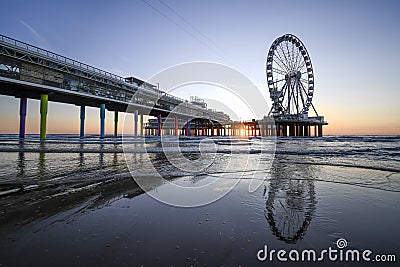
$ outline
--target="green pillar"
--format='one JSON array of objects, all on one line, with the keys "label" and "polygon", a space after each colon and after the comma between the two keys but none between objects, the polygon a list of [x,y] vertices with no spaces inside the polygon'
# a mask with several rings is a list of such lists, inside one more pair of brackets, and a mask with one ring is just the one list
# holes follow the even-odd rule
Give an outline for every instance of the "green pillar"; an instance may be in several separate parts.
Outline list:
[{"label": "green pillar", "polygon": [[45,140],[46,138],[46,125],[47,121],[48,103],[48,95],[46,94],[41,94],[40,111],[41,118],[40,123],[40,138],[41,140]]},{"label": "green pillar", "polygon": [[118,111],[115,111],[114,122],[114,137],[117,137],[118,133]]}]

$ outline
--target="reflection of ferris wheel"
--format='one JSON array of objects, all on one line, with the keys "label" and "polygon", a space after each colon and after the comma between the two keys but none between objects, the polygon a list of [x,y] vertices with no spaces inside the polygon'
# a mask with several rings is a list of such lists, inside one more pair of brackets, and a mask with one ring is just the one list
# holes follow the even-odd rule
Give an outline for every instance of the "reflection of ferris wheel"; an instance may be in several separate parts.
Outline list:
[{"label": "reflection of ferris wheel", "polygon": [[315,194],[313,182],[298,180],[290,180],[288,181],[274,181],[269,193],[266,206],[265,216],[273,233],[278,239],[288,243],[294,243],[303,238],[311,221],[315,208]]},{"label": "reflection of ferris wheel", "polygon": [[295,115],[299,116],[303,114],[308,114],[309,107],[312,106],[316,114],[315,108],[312,104],[312,100],[314,92],[314,75],[310,57],[304,45],[296,36],[289,34],[285,34],[274,41],[269,50],[267,58],[266,69],[267,80],[271,99],[273,103],[271,111],[274,115]]},{"label": "reflection of ferris wheel", "polygon": [[[278,155],[274,161],[271,170],[271,180],[269,185],[269,189],[266,202],[265,217],[269,224],[272,232],[279,240],[293,244],[302,239],[306,233],[314,214],[316,206],[316,199],[313,172],[310,166],[293,164],[285,164]],[[266,189],[263,194],[266,196]]]}]

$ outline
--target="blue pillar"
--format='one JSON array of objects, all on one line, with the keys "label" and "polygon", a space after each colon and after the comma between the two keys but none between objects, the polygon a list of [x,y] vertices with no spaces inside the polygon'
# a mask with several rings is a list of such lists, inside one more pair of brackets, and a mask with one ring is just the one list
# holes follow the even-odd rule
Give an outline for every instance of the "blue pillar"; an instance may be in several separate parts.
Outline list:
[{"label": "blue pillar", "polygon": [[104,135],[105,121],[105,104],[100,104],[100,138],[104,138],[105,134]]},{"label": "blue pillar", "polygon": [[80,108],[80,136],[81,138],[84,137],[85,120],[85,107],[83,104]]},{"label": "blue pillar", "polygon": [[162,121],[161,114],[158,114],[158,118],[157,116],[158,120],[158,136],[161,136],[161,128],[162,130],[161,125]]},{"label": "blue pillar", "polygon": [[27,98],[21,98],[20,101],[20,125],[19,134],[19,138],[25,138],[26,113],[27,105]]},{"label": "blue pillar", "polygon": [[135,137],[138,136],[138,110],[135,110],[134,113],[134,135]]},{"label": "blue pillar", "polygon": [[190,130],[190,119],[188,119],[187,124],[187,136],[190,136],[191,135]]}]

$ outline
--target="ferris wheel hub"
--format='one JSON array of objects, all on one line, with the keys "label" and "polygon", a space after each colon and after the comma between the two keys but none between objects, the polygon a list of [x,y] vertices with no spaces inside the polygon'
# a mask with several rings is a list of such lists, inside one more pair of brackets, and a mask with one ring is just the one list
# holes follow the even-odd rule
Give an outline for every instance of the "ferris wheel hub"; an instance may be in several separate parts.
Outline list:
[{"label": "ferris wheel hub", "polygon": [[295,79],[300,79],[302,75],[300,71],[294,71],[292,72],[291,72],[285,75],[285,80],[288,81],[290,79],[297,78]]}]

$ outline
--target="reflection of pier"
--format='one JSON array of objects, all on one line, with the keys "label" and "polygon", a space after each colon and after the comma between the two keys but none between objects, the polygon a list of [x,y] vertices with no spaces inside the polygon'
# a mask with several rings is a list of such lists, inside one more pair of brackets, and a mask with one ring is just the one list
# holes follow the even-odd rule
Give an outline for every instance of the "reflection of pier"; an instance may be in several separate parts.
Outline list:
[{"label": "reflection of pier", "polygon": [[266,204],[265,216],[273,233],[278,239],[288,243],[294,243],[303,238],[312,219],[315,209],[316,202],[315,195],[314,182],[312,176],[312,166],[306,165],[287,164],[282,162],[277,157],[272,166],[271,181],[269,186]]},{"label": "reflection of pier", "polygon": [[[44,187],[40,190],[28,190],[24,193],[12,198],[3,198],[0,204],[3,212],[0,221],[4,231],[9,227],[15,227],[15,225],[21,225],[52,216],[58,213],[72,211],[80,204],[87,210],[98,208],[124,197],[128,198],[132,198],[145,192],[129,178],[126,179],[115,179],[107,182],[88,184],[87,186],[91,190],[76,190],[72,193],[66,194],[59,192],[60,188],[56,187]],[[75,218],[83,214],[81,208],[69,215]]]}]

